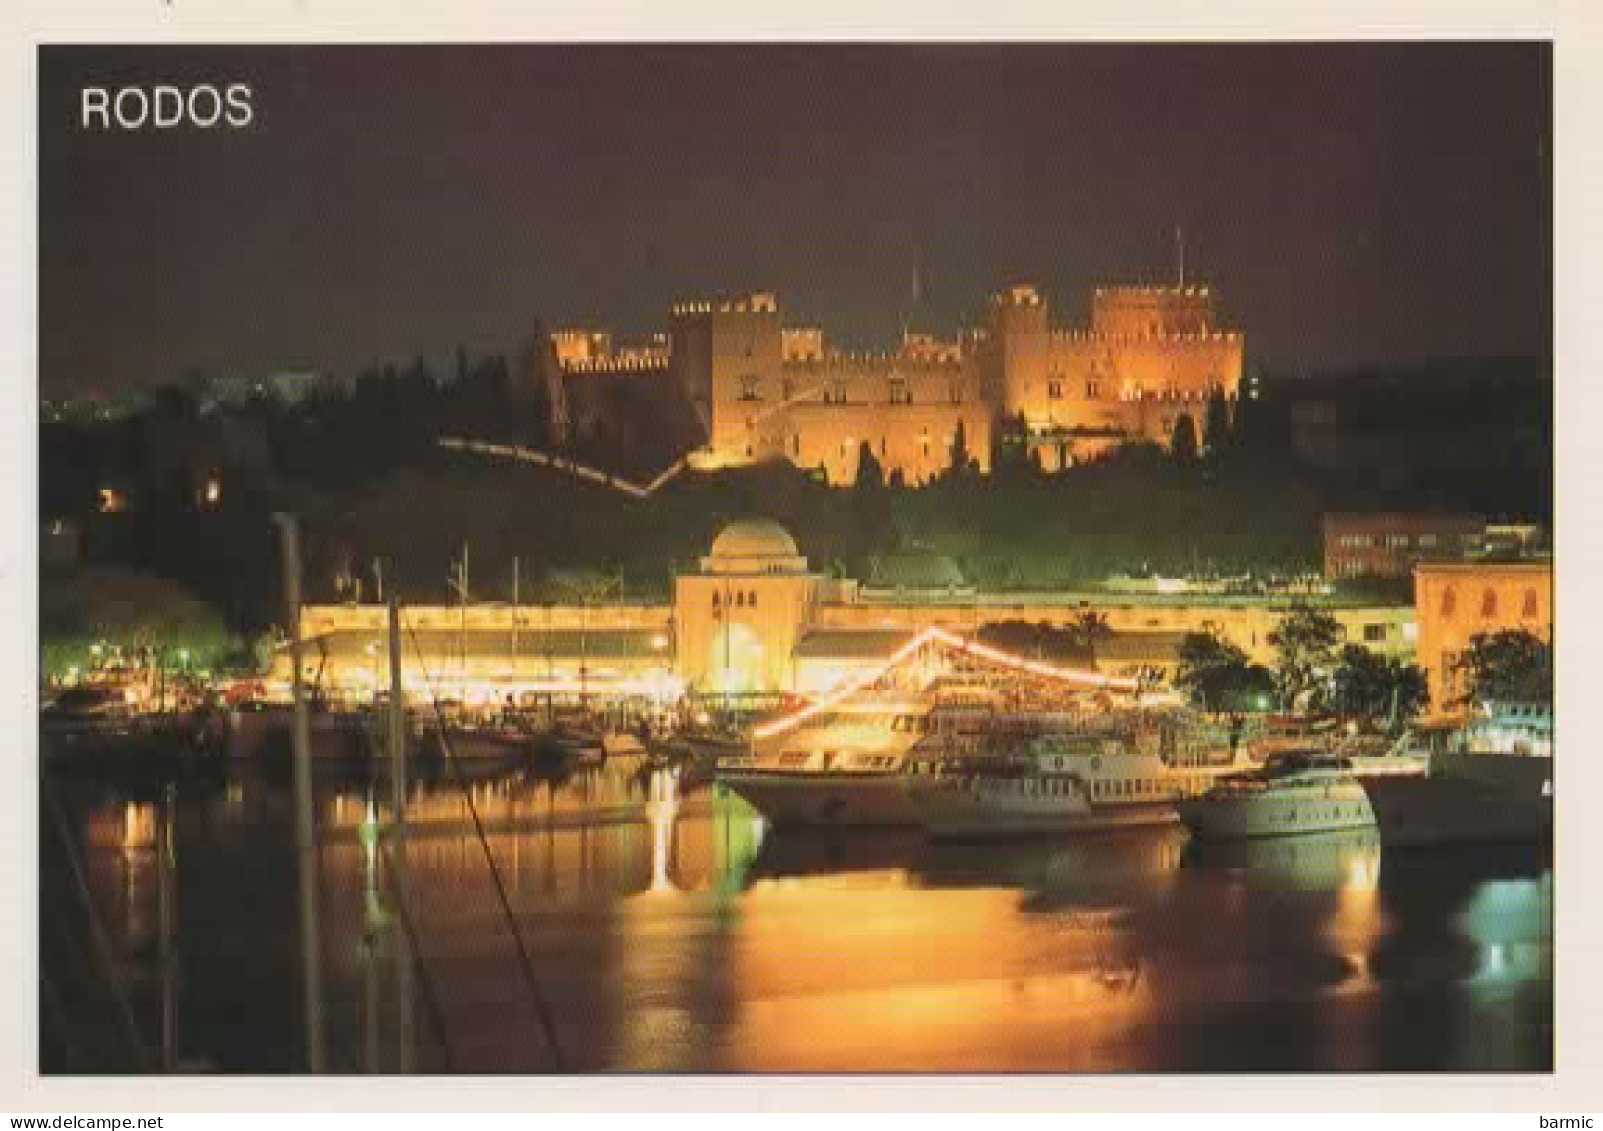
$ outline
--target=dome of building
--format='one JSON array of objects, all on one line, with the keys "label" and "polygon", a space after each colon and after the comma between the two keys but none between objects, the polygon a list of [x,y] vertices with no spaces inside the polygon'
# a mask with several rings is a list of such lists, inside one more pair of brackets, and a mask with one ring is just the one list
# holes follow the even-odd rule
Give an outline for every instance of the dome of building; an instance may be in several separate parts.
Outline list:
[{"label": "dome of building", "polygon": [[799,555],[799,549],[790,534],[776,522],[764,519],[734,521],[723,529],[714,540],[710,553],[713,558],[792,557]]},{"label": "dome of building", "polygon": [[749,519],[731,522],[715,538],[708,556],[703,559],[703,569],[712,572],[772,573],[781,572],[806,572],[806,562],[790,534],[778,523],[765,519]]}]

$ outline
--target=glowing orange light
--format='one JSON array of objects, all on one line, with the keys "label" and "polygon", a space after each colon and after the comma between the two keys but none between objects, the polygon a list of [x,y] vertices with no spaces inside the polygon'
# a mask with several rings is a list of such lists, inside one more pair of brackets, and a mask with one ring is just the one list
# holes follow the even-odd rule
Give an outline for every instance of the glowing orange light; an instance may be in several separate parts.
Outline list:
[{"label": "glowing orange light", "polygon": [[755,728],[752,736],[761,740],[788,731],[867,687],[928,643],[934,642],[1012,669],[1093,688],[1133,693],[1140,689],[1139,681],[1130,678],[1109,676],[1061,667],[1023,658],[962,637],[938,627],[931,627],[923,630],[879,666],[846,681],[801,710]]}]

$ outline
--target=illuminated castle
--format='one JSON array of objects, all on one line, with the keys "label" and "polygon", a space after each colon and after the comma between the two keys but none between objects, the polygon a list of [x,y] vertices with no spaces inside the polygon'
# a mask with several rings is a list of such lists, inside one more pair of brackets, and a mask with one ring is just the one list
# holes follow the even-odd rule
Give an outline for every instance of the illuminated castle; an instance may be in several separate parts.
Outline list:
[{"label": "illuminated castle", "polygon": [[704,466],[728,466],[782,458],[806,469],[822,469],[832,483],[851,483],[865,442],[883,468],[916,485],[950,468],[957,439],[982,472],[989,470],[994,435],[1004,426],[1023,421],[1028,445],[1050,471],[1136,439],[1168,443],[1178,416],[1188,413],[1200,433],[1208,397],[1216,391],[1233,401],[1242,375],[1243,336],[1219,325],[1213,292],[1206,285],[1104,287],[1095,291],[1089,329],[1054,328],[1046,298],[1036,286],[1017,285],[991,297],[982,326],[948,341],[906,332],[897,350],[858,354],[834,349],[821,328],[786,326],[775,295],[761,292],[726,300],[675,304],[668,333],[639,346],[615,348],[608,332],[568,328],[553,335],[554,350],[572,401],[584,402],[584,387],[605,379],[670,381],[691,403],[706,438],[697,460]]}]

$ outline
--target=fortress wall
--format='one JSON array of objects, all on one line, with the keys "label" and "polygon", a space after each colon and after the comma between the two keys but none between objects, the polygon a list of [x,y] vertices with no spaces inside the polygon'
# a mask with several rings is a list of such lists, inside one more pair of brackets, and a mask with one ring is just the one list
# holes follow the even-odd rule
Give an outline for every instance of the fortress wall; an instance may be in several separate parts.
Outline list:
[{"label": "fortress wall", "polygon": [[855,480],[861,444],[867,440],[887,475],[898,468],[909,483],[919,483],[950,468],[952,439],[960,420],[964,423],[965,441],[971,458],[978,460],[982,470],[989,470],[991,442],[991,415],[988,406],[972,401],[961,404],[937,401],[907,404],[802,404],[787,409],[779,426],[781,454],[803,468],[824,467],[832,484],[849,484]]}]

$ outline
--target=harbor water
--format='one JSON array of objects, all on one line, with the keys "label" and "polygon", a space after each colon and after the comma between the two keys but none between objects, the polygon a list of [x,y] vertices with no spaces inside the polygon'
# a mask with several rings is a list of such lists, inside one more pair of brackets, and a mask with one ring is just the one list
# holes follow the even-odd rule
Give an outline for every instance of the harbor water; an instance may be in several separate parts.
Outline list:
[{"label": "harbor water", "polygon": [[1000,846],[928,845],[917,834],[775,832],[737,798],[706,782],[687,789],[667,771],[603,769],[551,780],[522,773],[469,785],[429,780],[410,784],[404,849],[388,834],[387,782],[319,782],[314,973],[302,953],[292,792],[284,777],[249,771],[169,782],[45,778],[40,809],[41,1068],[48,1073],[294,1073],[308,1070],[313,1025],[321,1032],[321,1070],[338,1073],[957,1072],[1097,1073],[1551,1071],[1553,1062],[1552,867],[1545,851],[1494,847],[1384,851],[1368,830],[1206,850],[1175,826]]}]

